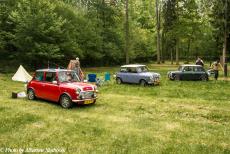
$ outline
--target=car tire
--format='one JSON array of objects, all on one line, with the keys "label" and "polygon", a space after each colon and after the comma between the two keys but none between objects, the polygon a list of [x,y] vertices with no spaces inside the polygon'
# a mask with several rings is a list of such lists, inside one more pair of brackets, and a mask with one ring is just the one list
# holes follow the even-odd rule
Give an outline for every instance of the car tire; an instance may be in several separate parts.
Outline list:
[{"label": "car tire", "polygon": [[116,83],[118,84],[122,84],[122,80],[120,78],[116,78]]},{"label": "car tire", "polygon": [[60,103],[62,107],[67,109],[72,107],[73,104],[71,99],[68,95],[64,94],[60,97]]},{"label": "car tire", "polygon": [[140,80],[140,85],[144,87],[147,85],[146,81],[144,80]]},{"label": "car tire", "polygon": [[35,93],[33,89],[28,89],[28,93],[27,93],[29,101],[30,100],[35,100],[35,97],[36,99]]},{"label": "car tire", "polygon": [[200,81],[207,81],[208,80],[206,75],[202,75],[200,79],[202,80]]}]

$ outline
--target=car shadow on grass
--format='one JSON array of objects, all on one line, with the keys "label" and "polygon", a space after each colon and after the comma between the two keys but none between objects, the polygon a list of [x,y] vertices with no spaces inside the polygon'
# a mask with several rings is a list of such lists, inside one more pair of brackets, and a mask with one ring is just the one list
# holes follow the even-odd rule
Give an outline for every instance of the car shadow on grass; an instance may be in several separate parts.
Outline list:
[{"label": "car shadow on grass", "polygon": [[[56,102],[42,99],[38,98],[40,99],[37,98],[36,100],[30,100],[32,101],[28,100],[26,101],[28,101],[32,103],[32,102],[37,103],[44,104],[48,104],[50,105],[64,109],[65,108],[62,108],[62,107],[59,102]],[[73,106],[70,108],[68,109],[82,108],[80,109],[95,107],[95,105],[98,106],[96,103],[90,104],[79,104],[73,103]]]},{"label": "car shadow on grass", "polygon": [[[157,87],[161,86],[161,83],[156,85],[150,84],[146,84],[148,85],[143,86],[139,84],[131,83],[124,83],[120,84],[121,85],[127,85],[135,87],[147,87],[145,88],[149,87],[149,88],[153,87]],[[115,84],[118,85],[119,86],[119,84]]]}]

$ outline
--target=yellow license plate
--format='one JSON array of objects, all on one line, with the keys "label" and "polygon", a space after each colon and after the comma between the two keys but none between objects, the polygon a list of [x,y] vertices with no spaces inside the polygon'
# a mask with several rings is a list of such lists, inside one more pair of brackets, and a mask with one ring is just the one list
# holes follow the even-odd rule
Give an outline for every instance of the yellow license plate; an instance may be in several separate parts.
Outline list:
[{"label": "yellow license plate", "polygon": [[89,104],[93,103],[94,100],[86,100],[85,99],[84,104]]}]

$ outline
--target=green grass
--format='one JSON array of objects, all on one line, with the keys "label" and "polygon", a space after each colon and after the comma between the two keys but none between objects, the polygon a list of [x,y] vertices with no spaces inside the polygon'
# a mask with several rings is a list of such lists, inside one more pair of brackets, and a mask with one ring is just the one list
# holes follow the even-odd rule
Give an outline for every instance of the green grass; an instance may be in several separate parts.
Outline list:
[{"label": "green grass", "polygon": [[[75,106],[69,110],[63,109],[57,104],[41,100],[33,101],[29,101],[26,99],[11,99],[11,91],[21,91],[24,89],[23,84],[11,81],[12,74],[0,74],[0,149],[3,148],[63,148],[69,153],[165,153],[230,153],[230,83],[227,81],[191,82],[175,82],[167,80],[166,75],[167,71],[171,69],[175,69],[175,66],[149,65],[152,70],[160,72],[162,77],[160,86],[141,87],[138,85],[127,84],[121,85],[116,85],[114,81],[100,88],[99,99],[95,105],[85,106]],[[106,72],[114,73],[119,68],[87,68],[85,72],[93,72],[101,76]]]}]

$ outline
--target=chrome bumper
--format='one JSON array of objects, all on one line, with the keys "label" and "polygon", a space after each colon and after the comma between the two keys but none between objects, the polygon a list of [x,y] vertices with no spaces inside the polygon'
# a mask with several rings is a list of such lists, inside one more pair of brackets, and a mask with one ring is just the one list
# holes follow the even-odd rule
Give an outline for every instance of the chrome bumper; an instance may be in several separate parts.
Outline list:
[{"label": "chrome bumper", "polygon": [[160,80],[154,80],[156,81],[152,80],[147,83],[150,84],[159,85],[160,84]]},{"label": "chrome bumper", "polygon": [[96,97],[97,98],[86,99],[74,100],[71,101],[75,103],[81,102],[93,100],[96,100],[98,98]]}]

